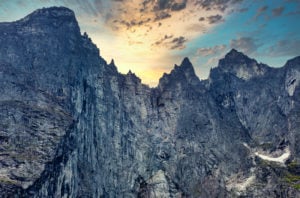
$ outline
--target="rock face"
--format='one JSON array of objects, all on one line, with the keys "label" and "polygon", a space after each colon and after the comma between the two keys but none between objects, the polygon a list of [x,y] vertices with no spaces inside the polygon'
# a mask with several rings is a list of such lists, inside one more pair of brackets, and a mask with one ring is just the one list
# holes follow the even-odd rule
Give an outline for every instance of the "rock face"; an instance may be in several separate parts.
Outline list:
[{"label": "rock face", "polygon": [[0,23],[0,197],[178,197],[300,197],[299,187],[300,183],[300,92],[300,57],[290,60],[284,67],[275,69],[260,63],[235,50],[230,51],[211,72],[209,79],[200,81],[195,74],[193,67],[186,57],[182,63],[160,79],[159,85],[154,89],[142,84],[140,79],[130,71],[127,75],[119,74],[113,61],[108,65],[99,55],[99,51],[86,34],[81,35],[73,12],[66,8],[54,7],[36,11],[21,20],[10,23]]}]

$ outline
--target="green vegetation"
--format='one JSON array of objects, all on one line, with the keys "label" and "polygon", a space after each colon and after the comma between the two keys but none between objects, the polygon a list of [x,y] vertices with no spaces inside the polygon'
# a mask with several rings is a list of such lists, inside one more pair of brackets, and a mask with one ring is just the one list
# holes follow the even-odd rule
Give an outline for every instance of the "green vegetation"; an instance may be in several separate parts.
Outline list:
[{"label": "green vegetation", "polygon": [[300,190],[300,175],[294,175],[290,173],[289,173],[284,177],[286,178],[284,178],[287,183],[292,187],[298,190]]},{"label": "green vegetation", "polygon": [[300,184],[294,184],[293,187],[294,188],[298,190],[300,190]]},{"label": "green vegetation", "polygon": [[300,176],[299,172],[300,168],[300,164],[296,161],[293,161],[291,162],[285,167],[275,162],[272,162],[268,161],[258,158],[257,161],[256,160],[258,166],[259,166],[264,170],[268,172],[271,171],[275,173],[277,175],[281,177],[281,179],[280,181],[285,185],[293,188],[297,190],[300,190]]},{"label": "green vegetation", "polygon": [[287,165],[290,170],[292,170],[296,169],[300,167],[300,164],[295,161],[293,161]]},{"label": "green vegetation", "polygon": [[286,175],[285,180],[289,183],[297,182],[300,181],[300,176],[298,175],[294,175],[289,173],[288,175],[287,173],[287,177]]},{"label": "green vegetation", "polygon": [[17,183],[17,182],[8,178],[4,177],[0,177],[0,183],[5,184],[16,185]]},{"label": "green vegetation", "polygon": [[292,162],[288,164],[288,167],[292,168],[300,165],[295,161],[292,161]]}]

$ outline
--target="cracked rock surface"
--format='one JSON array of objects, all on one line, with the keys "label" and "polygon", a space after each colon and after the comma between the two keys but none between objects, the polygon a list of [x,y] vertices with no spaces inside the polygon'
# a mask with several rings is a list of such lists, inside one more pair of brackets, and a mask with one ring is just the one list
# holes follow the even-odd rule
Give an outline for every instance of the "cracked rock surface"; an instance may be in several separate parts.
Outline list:
[{"label": "cracked rock surface", "polygon": [[300,197],[300,56],[290,60],[281,68],[273,68],[260,63],[233,49],[212,69],[208,80],[199,80],[190,61],[186,58],[168,74],[164,74],[156,88],[148,88],[132,71],[125,75],[119,74],[113,61],[109,64],[99,56],[99,50],[92,42],[86,33],[81,34],[73,11],[62,7],[53,7],[38,10],[20,20],[9,23],[0,23],[0,197],[173,197]]}]

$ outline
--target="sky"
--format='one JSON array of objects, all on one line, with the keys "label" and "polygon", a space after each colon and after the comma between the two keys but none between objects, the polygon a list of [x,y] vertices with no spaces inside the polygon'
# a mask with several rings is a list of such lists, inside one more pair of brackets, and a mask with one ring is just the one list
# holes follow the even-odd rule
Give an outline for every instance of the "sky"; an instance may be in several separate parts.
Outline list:
[{"label": "sky", "polygon": [[0,22],[14,21],[24,17],[33,11],[42,7],[65,6],[74,11],[83,35],[85,31],[100,50],[100,55],[109,63],[113,59],[120,73],[126,73],[130,70],[142,79],[142,82],[151,86],[156,86],[160,77],[165,73],[169,73],[175,64],[180,64],[184,57],[189,57],[194,66],[196,73],[200,79],[206,79],[211,68],[218,65],[218,60],[223,57],[230,49],[234,48],[259,61],[274,67],[283,66],[287,60],[300,55],[300,0],[0,0]]}]

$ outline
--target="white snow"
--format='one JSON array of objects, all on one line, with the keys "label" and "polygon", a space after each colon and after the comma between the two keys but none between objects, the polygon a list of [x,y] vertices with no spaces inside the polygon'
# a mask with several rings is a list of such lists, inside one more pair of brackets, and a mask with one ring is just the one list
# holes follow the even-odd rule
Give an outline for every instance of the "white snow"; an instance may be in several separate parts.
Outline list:
[{"label": "white snow", "polygon": [[285,161],[289,158],[291,153],[289,147],[287,147],[281,155],[277,157],[270,156],[265,154],[262,154],[258,152],[255,152],[255,155],[261,158],[261,159],[269,161],[283,163],[281,164],[285,163]]},{"label": "white snow", "polygon": [[255,178],[255,177],[256,176],[252,175],[249,177],[244,179],[241,183],[237,183],[235,186],[237,190],[242,191],[246,190],[247,187],[254,182]]},{"label": "white snow", "polygon": [[165,175],[163,171],[161,170],[159,170],[156,174],[149,179],[147,183],[151,186],[152,186],[152,190],[151,190],[149,198],[150,197],[155,197],[166,198],[170,197],[169,190],[169,185]]},{"label": "white snow", "polygon": [[243,66],[238,69],[236,74],[237,76],[238,77],[245,80],[249,80],[252,76],[248,70],[245,66]]},{"label": "white snow", "polygon": [[243,142],[243,144],[247,149],[251,150],[251,149],[247,143]]},{"label": "white snow", "polygon": [[[257,156],[262,159],[268,161],[276,162],[284,164],[286,160],[290,157],[291,153],[289,147],[286,147],[281,155],[277,156],[279,155],[276,156],[268,154],[258,151],[254,152],[255,149],[250,148],[248,144],[244,143],[243,144],[246,148],[250,150],[251,154],[253,151],[255,156]],[[282,151],[277,151],[277,153],[280,152]]]},{"label": "white snow", "polygon": [[250,176],[246,177],[242,177],[238,174],[233,176],[227,183],[227,187],[229,191],[230,190],[235,189],[235,190],[240,192],[244,191],[252,184],[253,184],[256,178],[256,176],[252,173]]},{"label": "white snow", "polygon": [[255,63],[250,66],[250,67],[245,64],[241,66],[240,66],[236,72],[237,77],[242,78],[240,79],[248,80],[255,76],[262,75],[265,73],[264,69],[261,68]]}]

